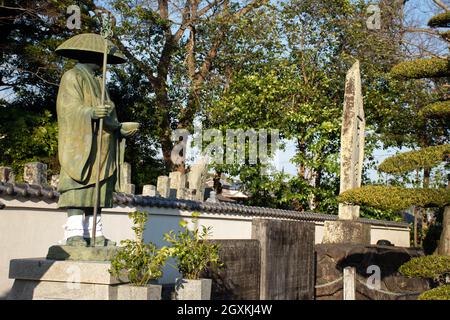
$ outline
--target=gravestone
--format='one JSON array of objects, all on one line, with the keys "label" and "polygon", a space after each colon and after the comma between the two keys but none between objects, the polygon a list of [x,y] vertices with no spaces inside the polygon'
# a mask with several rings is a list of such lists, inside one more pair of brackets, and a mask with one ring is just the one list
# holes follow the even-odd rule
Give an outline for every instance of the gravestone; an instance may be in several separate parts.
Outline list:
[{"label": "gravestone", "polygon": [[152,185],[144,185],[143,188],[142,195],[145,196],[153,196],[153,197],[157,195],[156,186]]},{"label": "gravestone", "polygon": [[204,201],[205,184],[207,176],[208,168],[208,161],[207,157],[203,157],[191,167],[187,178],[190,191],[191,190],[195,190],[192,200],[200,201]]},{"label": "gravestone", "polygon": [[55,174],[57,175],[53,175],[51,176],[51,180],[50,184],[52,188],[53,187],[56,191],[57,190],[59,182],[60,176],[59,174]]},{"label": "gravestone", "polygon": [[[361,180],[364,155],[364,146],[365,118],[364,114],[359,61],[356,61],[346,76],[344,104],[341,134],[340,171],[340,193],[361,186]],[[339,204],[338,220],[334,221],[326,221],[324,224],[324,234],[323,243],[359,243],[370,244],[370,225],[355,221],[359,218],[359,206],[343,204]]]},{"label": "gravestone", "polygon": [[131,171],[132,169],[130,164],[126,162],[123,162],[121,166],[121,182],[120,184],[121,188],[121,192],[123,192],[127,194],[135,194],[135,185],[131,183]]},{"label": "gravestone", "polygon": [[182,189],[184,189],[186,184],[186,177],[183,173],[176,171],[175,172],[171,172],[169,175],[170,187],[170,198],[182,198]]},{"label": "gravestone", "polygon": [[14,178],[14,174],[12,168],[8,167],[0,167],[0,182],[7,183],[13,183],[15,179]]},{"label": "gravestone", "polygon": [[315,223],[285,220],[263,219],[253,219],[252,226],[252,239],[259,240],[261,248],[261,262],[260,299],[265,300],[312,300],[314,297],[314,255],[315,227]]},{"label": "gravestone", "polygon": [[32,162],[30,163],[26,163],[24,167],[24,178],[23,178],[26,183],[33,185],[47,185],[47,165],[43,163],[37,162]]},{"label": "gravestone", "polygon": [[164,198],[169,198],[170,194],[170,181],[168,176],[159,176],[157,180],[157,191],[160,196]]}]

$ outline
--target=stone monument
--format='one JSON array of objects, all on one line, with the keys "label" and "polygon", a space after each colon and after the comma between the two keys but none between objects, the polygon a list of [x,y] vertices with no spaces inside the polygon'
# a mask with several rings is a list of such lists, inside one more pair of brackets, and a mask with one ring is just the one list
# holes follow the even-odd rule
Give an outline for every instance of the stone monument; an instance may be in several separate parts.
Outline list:
[{"label": "stone monument", "polygon": [[[346,76],[343,116],[341,135],[340,178],[340,193],[350,189],[361,187],[361,179],[364,156],[364,146],[365,118],[364,114],[359,61],[356,61]],[[324,236],[323,243],[347,243],[370,244],[370,226],[357,221],[359,217],[359,206],[343,204],[339,204],[338,221],[326,221],[324,227]]]}]

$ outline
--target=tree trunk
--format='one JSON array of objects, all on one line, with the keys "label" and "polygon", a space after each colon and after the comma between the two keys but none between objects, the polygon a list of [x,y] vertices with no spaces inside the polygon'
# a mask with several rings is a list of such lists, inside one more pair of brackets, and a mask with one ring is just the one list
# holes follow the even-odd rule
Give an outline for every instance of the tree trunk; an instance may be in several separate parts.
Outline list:
[{"label": "tree trunk", "polygon": [[442,224],[442,231],[438,247],[438,254],[450,256],[450,206],[446,206],[444,210]]},{"label": "tree trunk", "polygon": [[417,247],[418,245],[418,215],[419,211],[417,207],[414,207],[414,230],[413,234],[414,240],[414,247]]}]

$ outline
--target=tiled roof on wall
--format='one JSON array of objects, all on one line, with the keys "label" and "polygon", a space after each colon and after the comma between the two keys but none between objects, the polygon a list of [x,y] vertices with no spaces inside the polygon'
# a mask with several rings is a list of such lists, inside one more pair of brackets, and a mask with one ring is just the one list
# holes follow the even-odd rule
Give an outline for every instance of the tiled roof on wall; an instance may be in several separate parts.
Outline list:
[{"label": "tiled roof on wall", "polygon": [[[246,216],[250,216],[280,218],[307,221],[316,221],[337,220],[337,215],[308,212],[298,212],[298,211],[249,206],[226,202],[202,202],[180,199],[174,199],[118,193],[114,193],[113,197],[115,205],[132,206],[170,208],[184,210],[205,212],[221,214],[234,214]],[[35,185],[30,185],[26,183],[0,183],[0,197],[7,196],[20,199],[35,198],[39,198],[47,201],[56,202],[60,194],[52,188]],[[408,223],[359,218],[361,222],[390,227],[407,227]]]}]

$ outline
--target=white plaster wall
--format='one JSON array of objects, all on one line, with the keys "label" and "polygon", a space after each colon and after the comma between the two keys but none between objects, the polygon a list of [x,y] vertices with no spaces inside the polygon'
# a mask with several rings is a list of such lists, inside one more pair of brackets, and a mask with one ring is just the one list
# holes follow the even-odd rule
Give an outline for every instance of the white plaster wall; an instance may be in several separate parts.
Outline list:
[{"label": "white plaster wall", "polygon": [[[0,210],[0,298],[6,295],[12,285],[12,280],[8,279],[9,263],[10,259],[41,257],[45,257],[50,246],[57,244],[63,237],[63,226],[66,220],[66,213],[56,208],[56,203],[47,203],[43,201],[19,201],[15,199],[2,198],[2,202],[6,205],[6,209]],[[148,211],[150,215],[144,235],[145,241],[151,241],[160,246],[168,244],[163,240],[163,234],[172,230],[179,230],[179,219],[187,220],[192,228],[191,216],[192,212],[175,209],[153,208],[137,208],[121,206],[102,211],[104,232],[107,237],[117,242],[134,237],[128,213],[137,209]],[[245,217],[240,215],[201,213],[199,219],[198,224],[212,227],[212,239],[251,239],[251,229],[252,217]],[[409,229],[392,228],[381,226],[372,226],[371,237],[374,244],[380,239],[386,239],[398,246],[409,247]],[[164,275],[160,283],[172,283],[179,273],[169,265],[164,270]],[[315,243],[321,243],[323,235],[323,223],[319,221],[316,225]]]}]

